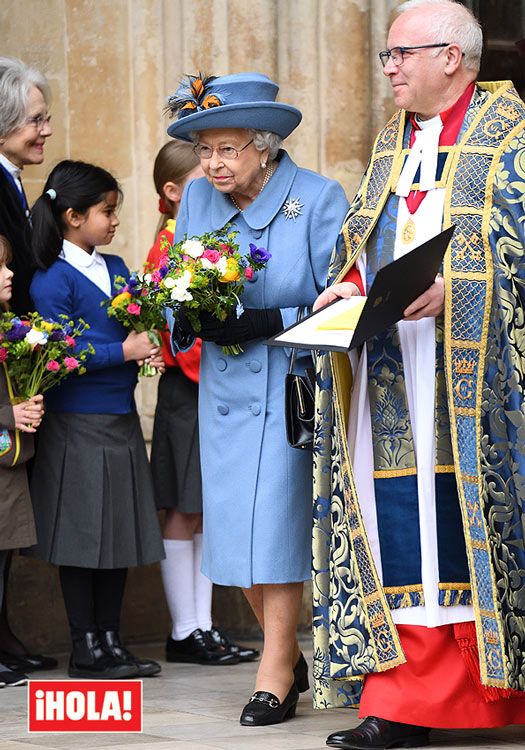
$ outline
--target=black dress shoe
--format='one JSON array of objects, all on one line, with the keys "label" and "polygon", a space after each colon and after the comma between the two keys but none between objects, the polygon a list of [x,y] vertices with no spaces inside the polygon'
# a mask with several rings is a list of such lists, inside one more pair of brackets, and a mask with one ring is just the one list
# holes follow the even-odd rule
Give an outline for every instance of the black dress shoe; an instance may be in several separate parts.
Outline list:
[{"label": "black dress shoe", "polygon": [[132,678],[138,676],[138,670],[135,664],[119,661],[105,651],[97,633],[89,632],[82,637],[73,641],[73,649],[70,659],[68,673],[70,677],[74,677],[98,679],[113,679]]},{"label": "black dress shoe", "polygon": [[4,664],[11,669],[27,672],[42,670],[48,670],[56,668],[59,662],[54,658],[37,654],[26,653],[21,655],[0,650],[0,663]]},{"label": "black dress shoe", "polygon": [[260,655],[259,650],[240,645],[233,642],[230,639],[223,631],[213,626],[207,633],[215,644],[230,653],[235,654],[239,657],[239,661],[244,662],[248,662],[256,660]]},{"label": "black dress shoe", "polygon": [[0,671],[0,685],[9,687],[22,686],[27,684],[28,680],[27,675],[22,672],[9,669]]},{"label": "black dress shoe", "polygon": [[355,730],[349,730],[333,733],[327,739],[326,744],[331,747],[340,748],[344,750],[379,750],[391,748],[408,748],[424,746],[428,745],[430,729],[425,727],[395,722],[376,717],[367,717]]},{"label": "black dress shoe", "polygon": [[294,676],[295,682],[300,693],[306,692],[309,688],[309,670],[308,665],[305,659],[303,654],[301,652],[299,659],[293,669]]},{"label": "black dress shoe", "polygon": [[295,716],[297,703],[299,698],[299,692],[294,682],[282,704],[274,694],[266,691],[256,691],[252,696],[244,708],[240,718],[240,724],[244,726],[262,726],[280,723]]},{"label": "black dress shoe", "polygon": [[212,665],[230,665],[239,663],[240,660],[238,655],[228,651],[214,643],[208,634],[199,629],[195,629],[186,639],[178,640],[168,637],[166,645],[166,661],[171,662],[194,663]]},{"label": "black dress shoe", "polygon": [[122,644],[120,640],[119,633],[115,631],[102,631],[99,633],[103,649],[118,662],[136,667],[138,677],[148,677],[156,675],[161,672],[161,666],[155,660],[141,660],[136,657],[126,648]]}]

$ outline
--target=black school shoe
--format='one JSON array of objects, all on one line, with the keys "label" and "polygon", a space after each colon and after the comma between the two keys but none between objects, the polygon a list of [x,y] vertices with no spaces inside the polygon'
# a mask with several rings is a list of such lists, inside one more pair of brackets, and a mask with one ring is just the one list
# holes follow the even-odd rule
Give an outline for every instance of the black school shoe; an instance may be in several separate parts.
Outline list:
[{"label": "black school shoe", "polygon": [[244,708],[240,718],[240,724],[244,726],[265,726],[280,723],[295,716],[297,703],[299,698],[299,692],[294,682],[282,704],[274,694],[266,691],[256,691],[252,696]]},{"label": "black school shoe", "polygon": [[84,636],[73,641],[73,649],[70,659],[68,673],[70,677],[98,679],[115,679],[132,678],[138,676],[138,669],[135,664],[125,663],[118,661],[103,649],[98,633],[88,632]]},{"label": "black school shoe", "polygon": [[136,657],[126,648],[122,645],[118,631],[101,631],[99,634],[102,647],[116,662],[136,667],[137,671],[136,677],[150,677],[161,673],[161,666],[155,660],[143,660]]},{"label": "black school shoe", "polygon": [[28,677],[22,672],[9,669],[5,670],[3,668],[0,672],[0,687],[10,687],[21,686],[26,685],[28,681]]},{"label": "black school shoe", "polygon": [[352,730],[341,731],[333,733],[327,738],[326,743],[329,747],[341,748],[343,750],[386,750],[390,748],[409,748],[425,746],[429,744],[429,737],[430,729],[420,726],[395,722],[376,717],[367,717],[359,726]]},{"label": "black school shoe", "polygon": [[13,670],[28,672],[40,670],[47,670],[54,669],[58,666],[58,662],[55,658],[32,653],[18,654],[14,654],[8,651],[0,650],[0,662]]},{"label": "black school shoe", "polygon": [[207,633],[211,639],[217,646],[221,647],[226,651],[239,657],[239,661],[244,662],[248,662],[255,661],[260,655],[259,650],[234,643],[229,638],[223,631],[213,626]]},{"label": "black school shoe", "polygon": [[238,655],[230,652],[215,643],[208,634],[200,629],[196,629],[187,638],[180,640],[175,640],[169,636],[166,645],[166,659],[168,662],[191,663],[210,665],[230,665],[239,663],[240,660]]}]

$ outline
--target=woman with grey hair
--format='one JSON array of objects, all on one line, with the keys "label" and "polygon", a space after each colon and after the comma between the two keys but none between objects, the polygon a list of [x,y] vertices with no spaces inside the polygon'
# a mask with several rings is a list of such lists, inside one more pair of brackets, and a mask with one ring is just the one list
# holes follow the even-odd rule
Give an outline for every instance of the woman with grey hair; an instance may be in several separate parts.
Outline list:
[{"label": "woman with grey hair", "polygon": [[[300,691],[308,689],[307,665],[297,645],[296,630],[301,608],[303,581],[310,579],[312,506],[312,452],[289,447],[286,439],[284,385],[291,358],[287,350],[265,346],[265,339],[296,321],[299,309],[309,306],[325,283],[329,258],[349,203],[340,184],[296,165],[280,145],[301,121],[301,113],[295,107],[274,101],[279,87],[264,74],[242,73],[209,79],[193,76],[170,100],[171,110],[179,117],[167,130],[172,137],[194,142],[205,176],[186,185],[177,220],[175,241],[219,230],[231,223],[242,254],[252,251],[269,260],[264,269],[246,282],[242,296],[243,312],[221,321],[203,313],[200,318],[203,343],[199,392],[199,417],[203,495],[203,573],[218,584],[241,586],[264,632],[264,647],[253,694],[239,719],[245,727],[278,723],[294,716]],[[184,349],[196,334],[179,313],[172,327],[174,346]],[[301,374],[312,360],[307,352],[299,352],[295,371]],[[235,356],[225,355],[220,347],[241,344],[243,351]],[[171,646],[174,651],[182,646],[174,641]]]},{"label": "woman with grey hair", "polygon": [[13,257],[11,267],[14,272],[13,291],[11,309],[20,315],[30,310],[29,286],[32,275],[32,265],[30,247],[30,232],[29,209],[20,178],[21,172],[26,165],[41,164],[44,159],[44,149],[46,140],[52,133],[48,111],[50,100],[50,89],[45,77],[39,72],[15,58],[0,57],[0,233],[7,237],[12,247]]},{"label": "woman with grey hair", "polygon": [[[33,272],[29,209],[20,178],[20,173],[26,165],[43,163],[45,142],[52,133],[49,121],[48,106],[50,102],[50,89],[45,77],[38,71],[26,65],[16,58],[0,57],[0,234],[7,238],[12,250],[12,259],[9,265],[14,274],[10,307],[16,314],[26,314],[31,308],[29,288]],[[56,660],[36,654],[30,654],[14,635],[9,626],[4,602],[0,619],[0,661],[10,667],[21,670],[48,669],[57,665]],[[9,568],[9,563],[5,570],[6,585]]]}]

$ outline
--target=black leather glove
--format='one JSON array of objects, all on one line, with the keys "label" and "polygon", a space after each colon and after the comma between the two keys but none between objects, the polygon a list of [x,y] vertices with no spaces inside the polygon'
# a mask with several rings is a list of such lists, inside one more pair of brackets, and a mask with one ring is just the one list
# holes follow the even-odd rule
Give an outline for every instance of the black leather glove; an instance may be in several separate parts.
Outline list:
[{"label": "black leather glove", "polygon": [[202,327],[198,335],[205,341],[210,341],[222,346],[229,346],[254,339],[261,338],[267,338],[281,331],[283,327],[280,309],[245,309],[242,315],[238,318],[234,315],[229,315],[223,323],[209,313],[203,312],[199,315]]},{"label": "black leather glove", "polygon": [[189,348],[198,334],[196,334],[190,322],[186,316],[182,307],[177,310],[174,316],[174,323],[172,336],[178,347],[182,350]]}]

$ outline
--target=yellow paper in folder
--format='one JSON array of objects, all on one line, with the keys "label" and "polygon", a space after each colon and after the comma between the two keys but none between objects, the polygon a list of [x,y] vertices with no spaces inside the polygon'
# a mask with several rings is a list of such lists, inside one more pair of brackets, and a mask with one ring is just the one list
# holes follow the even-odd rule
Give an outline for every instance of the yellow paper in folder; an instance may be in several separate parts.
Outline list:
[{"label": "yellow paper in folder", "polygon": [[343,312],[337,314],[325,320],[316,327],[317,330],[355,330],[362,311],[366,302],[366,297],[353,297],[354,304]]}]

